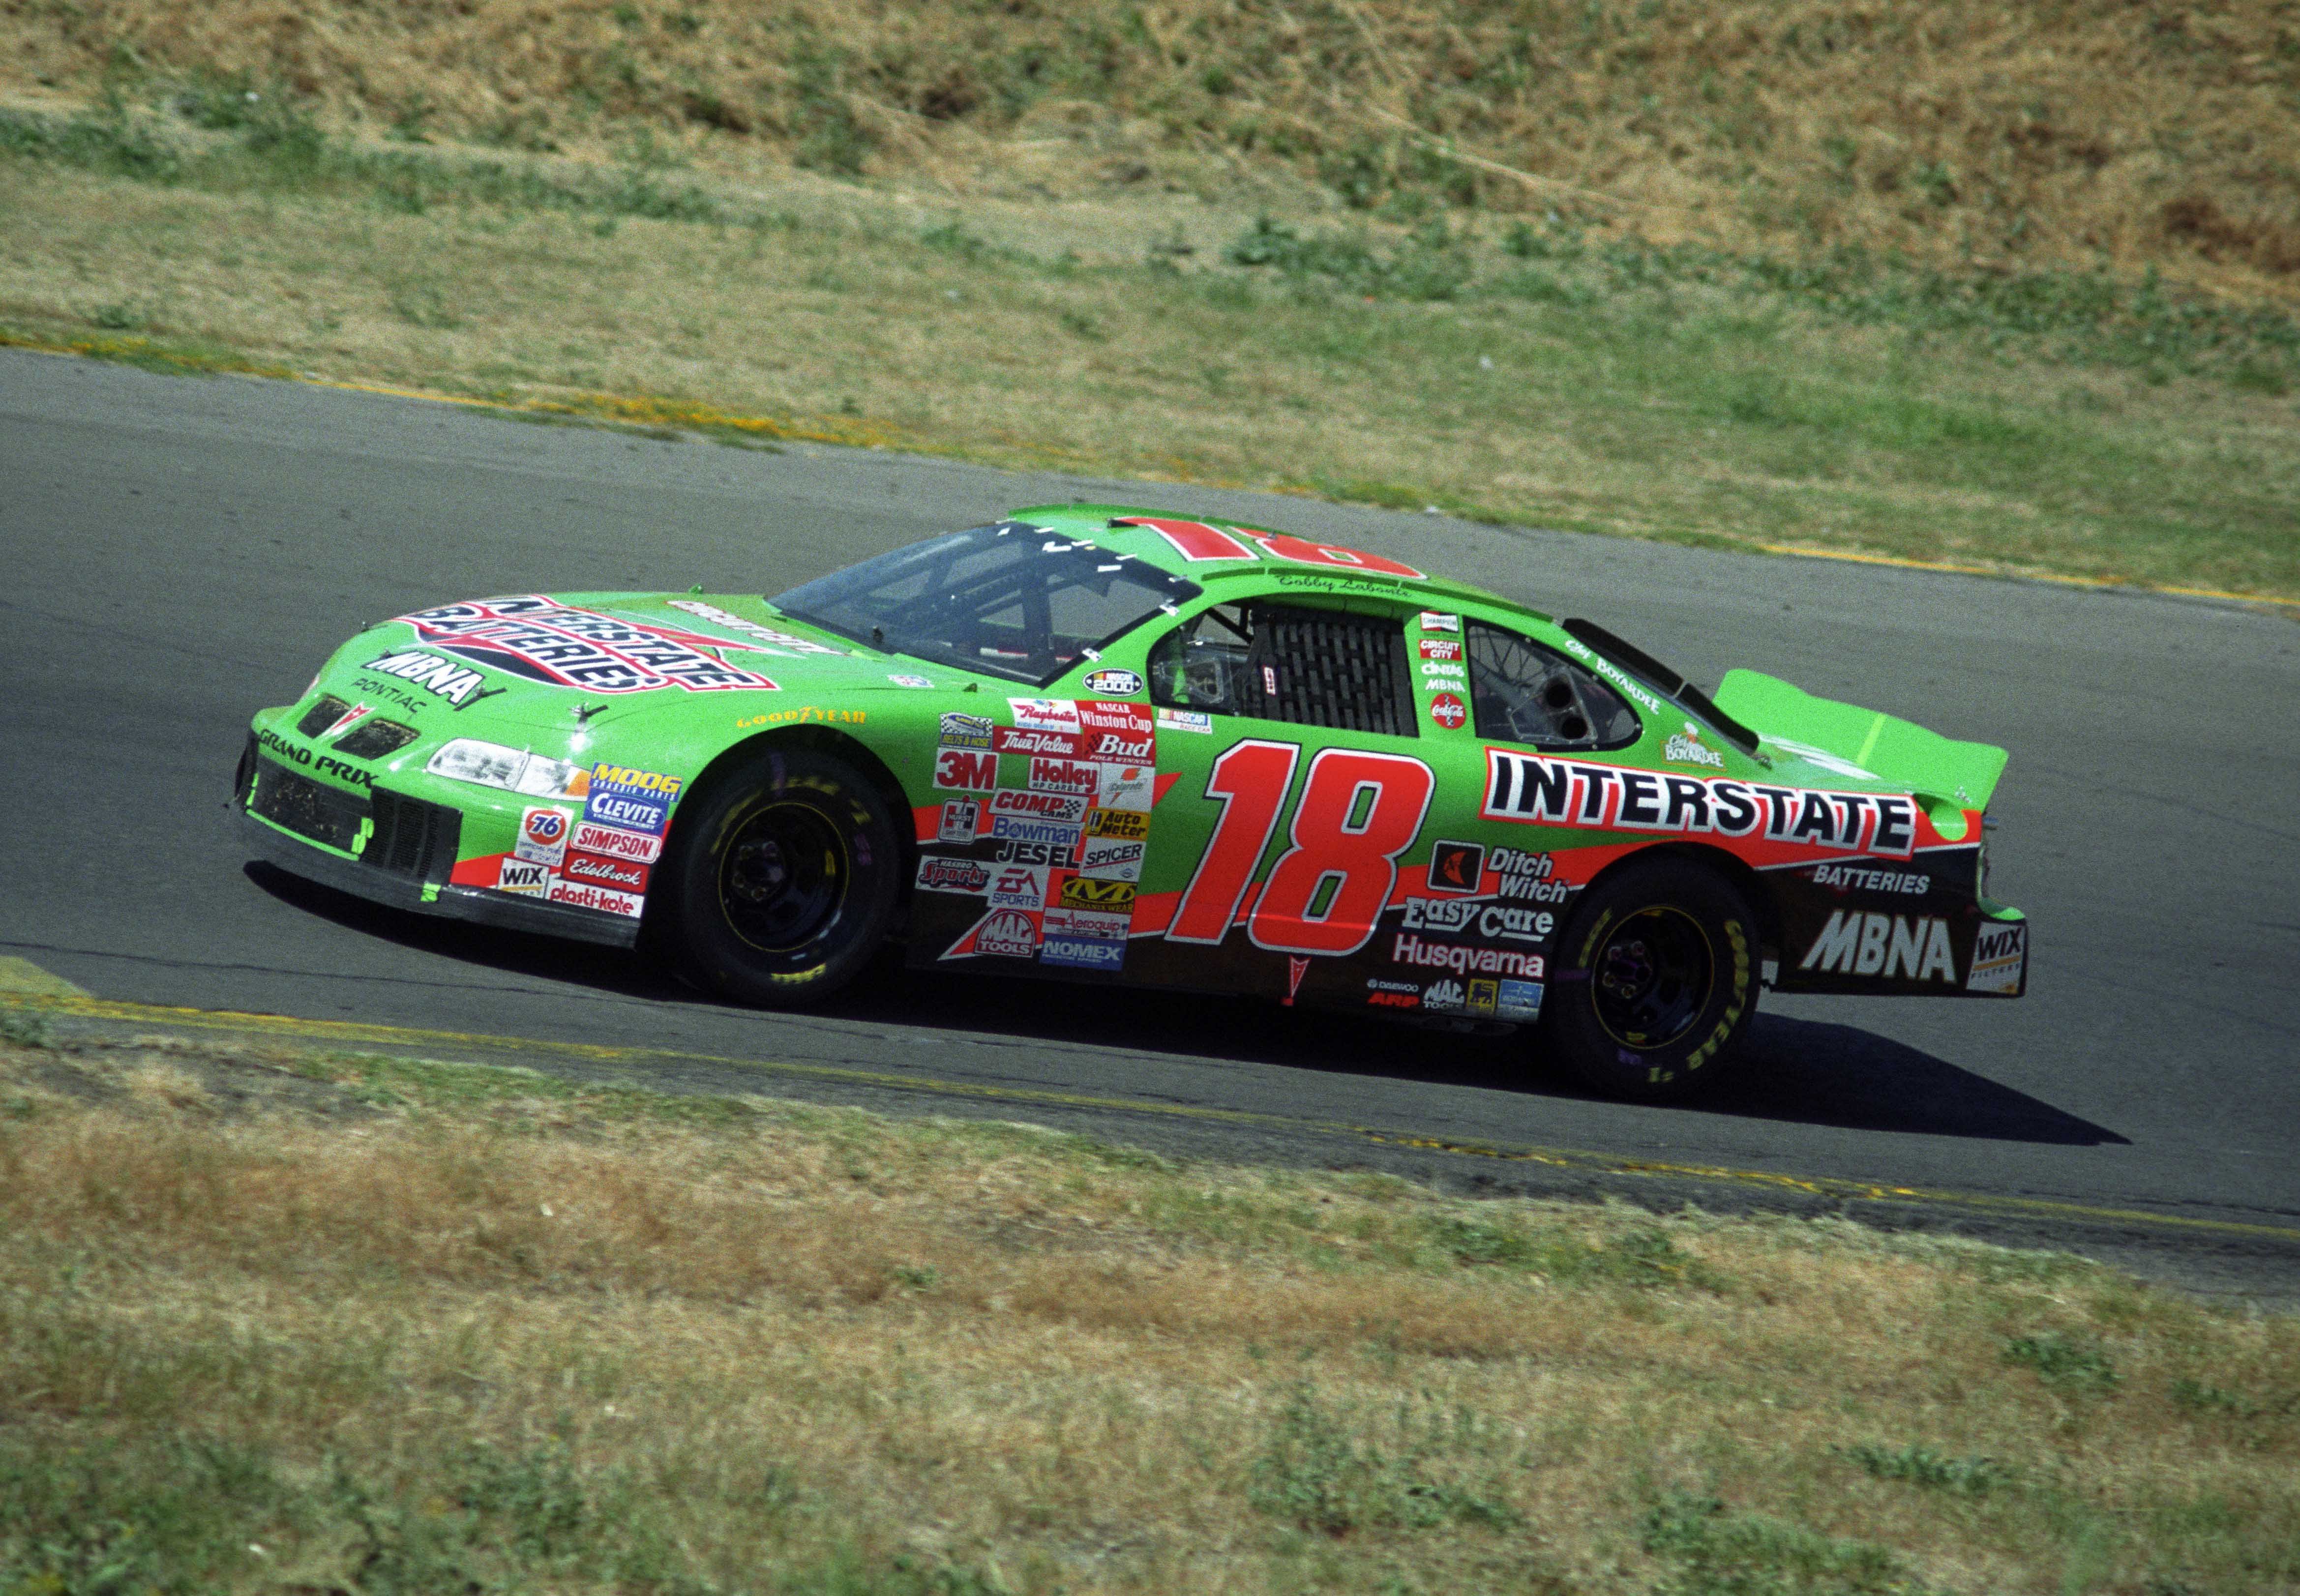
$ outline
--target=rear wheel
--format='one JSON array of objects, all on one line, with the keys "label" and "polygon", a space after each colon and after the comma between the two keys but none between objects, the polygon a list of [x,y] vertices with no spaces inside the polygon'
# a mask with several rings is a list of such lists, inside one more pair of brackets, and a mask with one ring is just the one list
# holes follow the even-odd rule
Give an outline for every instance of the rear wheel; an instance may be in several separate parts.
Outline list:
[{"label": "rear wheel", "polygon": [[678,842],[671,860],[669,949],[681,974],[696,985],[745,1003],[788,1008],[816,1002],[840,989],[866,966],[885,941],[896,916],[902,852],[888,807],[871,783],[843,761],[809,748],[766,751],[706,790],[697,809],[679,816]]},{"label": "rear wheel", "polygon": [[1738,892],[1714,872],[1688,860],[1666,858],[1630,863],[1585,892],[1565,932],[1543,1006],[1540,1034],[1547,1047],[1588,1085],[1611,1095],[1654,1101],[1680,1096],[1712,1079],[1729,1065],[1755,1010],[1759,944],[1755,921]]}]

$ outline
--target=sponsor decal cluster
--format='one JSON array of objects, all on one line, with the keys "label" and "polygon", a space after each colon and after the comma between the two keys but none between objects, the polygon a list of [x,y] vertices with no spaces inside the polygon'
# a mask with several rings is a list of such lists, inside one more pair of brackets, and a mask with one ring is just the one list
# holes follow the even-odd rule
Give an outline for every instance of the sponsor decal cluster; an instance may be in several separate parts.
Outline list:
[{"label": "sponsor decal cluster", "polygon": [[[496,889],[634,918],[641,914],[653,869],[664,845],[660,825],[651,831],[612,824],[552,805],[529,805],[523,810],[512,852],[500,860]],[[595,785],[600,771],[619,770],[626,776],[654,774],[602,765],[594,768]],[[658,777],[658,782],[677,790],[678,778]]]},{"label": "sponsor decal cluster", "polygon": [[1913,853],[1918,810],[1912,796],[1817,791],[1731,778],[1657,773],[1488,748],[1488,784],[1481,812],[1483,819],[1583,829],[1710,834],[1737,837],[1762,835],[1766,840],[1905,859]]},{"label": "sponsor decal cluster", "polygon": [[[933,779],[936,787],[963,795],[943,801],[936,842],[967,848],[988,837],[996,858],[931,859],[921,863],[918,885],[928,890],[968,894],[983,899],[984,914],[943,956],[1032,957],[1047,965],[1110,972],[1122,968],[1134,899],[1146,852],[1150,806],[1155,795],[1154,739],[1157,719],[1149,706],[1106,699],[1068,700],[1016,697],[1008,700],[1007,725],[975,714],[946,713],[941,718]],[[1089,685],[1099,692],[1140,691],[1136,675],[1106,669],[1089,673]]]},{"label": "sponsor decal cluster", "polygon": [[1466,980],[1445,979],[1432,983],[1423,991],[1421,1006],[1433,1012],[1458,1014],[1525,1023],[1538,1019],[1544,985],[1538,981],[1504,977],[1473,977]]},{"label": "sponsor decal cluster", "polygon": [[688,691],[776,690],[777,683],[762,674],[729,663],[721,656],[728,651],[761,651],[762,645],[619,617],[557,602],[543,595],[518,595],[439,606],[396,618],[411,628],[425,648],[523,677],[599,694],[646,692],[676,686]]}]

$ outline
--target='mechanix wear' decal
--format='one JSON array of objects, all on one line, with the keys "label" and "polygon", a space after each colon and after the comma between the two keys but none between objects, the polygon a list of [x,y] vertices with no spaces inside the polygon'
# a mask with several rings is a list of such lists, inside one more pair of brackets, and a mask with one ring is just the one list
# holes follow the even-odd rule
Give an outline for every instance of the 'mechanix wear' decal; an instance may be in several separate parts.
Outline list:
[{"label": "'mechanix wear' decal", "polygon": [[1909,796],[1813,791],[1721,777],[1695,777],[1553,759],[1488,747],[1488,783],[1481,812],[1485,819],[1596,830],[1634,830],[1746,836],[1761,832],[1767,840],[1906,858],[1914,851],[1917,806]]},{"label": "'mechanix wear' decal", "polygon": [[604,694],[647,691],[675,686],[689,691],[776,688],[771,678],[727,664],[705,650],[759,650],[758,643],[737,643],[679,628],[629,621],[596,611],[563,605],[541,595],[525,595],[446,605],[396,618],[429,645],[512,674]]},{"label": "'mechanix wear' decal", "polygon": [[1801,961],[1800,969],[1922,981],[1937,979],[1954,985],[1956,977],[1946,921],[1934,917],[1910,917],[1836,910]]}]

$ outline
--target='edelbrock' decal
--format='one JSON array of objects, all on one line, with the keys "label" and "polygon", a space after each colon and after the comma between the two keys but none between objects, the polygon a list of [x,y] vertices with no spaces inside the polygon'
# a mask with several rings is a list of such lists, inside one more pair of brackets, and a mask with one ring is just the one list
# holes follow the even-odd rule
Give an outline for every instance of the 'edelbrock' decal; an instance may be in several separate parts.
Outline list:
[{"label": "'edelbrock' decal", "polygon": [[736,643],[678,628],[637,623],[589,610],[563,605],[542,595],[523,595],[439,606],[397,618],[430,646],[518,676],[604,694],[647,691],[675,686],[689,691],[775,688],[776,683],[765,677],[726,663],[703,650],[759,650],[757,643]]},{"label": "'edelbrock' decal", "polygon": [[1577,762],[1488,748],[1488,777],[1482,814],[1485,819],[1578,828],[1751,835],[1761,831],[1767,840],[1907,858],[1913,852],[1917,810],[1912,797],[1796,789],[1726,777],[1703,777]]}]

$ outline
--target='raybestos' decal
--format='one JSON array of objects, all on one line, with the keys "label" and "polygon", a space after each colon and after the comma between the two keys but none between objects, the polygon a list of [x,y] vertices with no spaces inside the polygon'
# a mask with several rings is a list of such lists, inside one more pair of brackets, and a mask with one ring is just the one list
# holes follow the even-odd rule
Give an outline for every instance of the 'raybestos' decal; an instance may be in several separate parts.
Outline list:
[{"label": "'raybestos' decal", "polygon": [[738,642],[658,624],[642,623],[564,604],[541,595],[522,595],[445,605],[396,618],[429,646],[518,676],[595,693],[615,694],[650,691],[675,686],[688,691],[773,690],[778,684],[762,675],[726,663],[709,651],[760,651],[760,644]]}]

